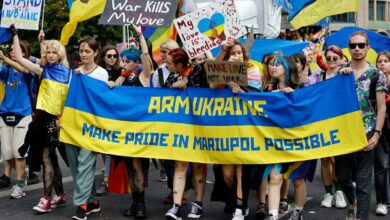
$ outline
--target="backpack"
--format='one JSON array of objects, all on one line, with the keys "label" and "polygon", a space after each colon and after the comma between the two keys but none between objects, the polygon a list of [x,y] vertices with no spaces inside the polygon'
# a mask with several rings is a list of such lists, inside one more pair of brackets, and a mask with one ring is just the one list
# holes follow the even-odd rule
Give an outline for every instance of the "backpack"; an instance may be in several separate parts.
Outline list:
[{"label": "backpack", "polygon": [[372,108],[377,112],[376,92],[376,87],[380,74],[379,70],[375,69],[374,73],[370,76],[370,83],[371,81],[369,88],[369,102]]}]

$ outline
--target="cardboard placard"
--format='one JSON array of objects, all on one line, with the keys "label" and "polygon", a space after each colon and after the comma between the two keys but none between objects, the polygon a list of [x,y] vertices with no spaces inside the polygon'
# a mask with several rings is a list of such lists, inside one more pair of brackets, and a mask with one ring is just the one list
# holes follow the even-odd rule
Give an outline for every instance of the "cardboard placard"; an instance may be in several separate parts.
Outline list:
[{"label": "cardboard placard", "polygon": [[43,0],[30,0],[22,1],[8,0],[4,0],[2,9],[1,18],[1,23],[0,27],[9,28],[10,25],[14,24],[17,29],[38,30],[39,26],[40,17],[42,4]]},{"label": "cardboard placard", "polygon": [[213,61],[207,60],[204,65],[207,75],[207,79],[208,83],[221,84],[227,84],[233,80],[237,85],[246,86],[248,85],[247,68],[247,63],[245,62],[220,61]]},{"label": "cardboard placard", "polygon": [[99,24],[121,25],[130,24],[134,24],[138,26],[168,27],[170,27],[171,24],[178,5],[178,1],[172,0],[107,0],[104,11],[99,21]]},{"label": "cardboard placard", "polygon": [[233,0],[218,0],[207,6],[174,20],[174,23],[179,35],[190,58],[194,58],[199,55],[204,53],[207,51],[219,46],[225,42],[227,37],[231,36],[237,38],[245,34],[245,30],[240,19],[239,19],[237,10]]}]

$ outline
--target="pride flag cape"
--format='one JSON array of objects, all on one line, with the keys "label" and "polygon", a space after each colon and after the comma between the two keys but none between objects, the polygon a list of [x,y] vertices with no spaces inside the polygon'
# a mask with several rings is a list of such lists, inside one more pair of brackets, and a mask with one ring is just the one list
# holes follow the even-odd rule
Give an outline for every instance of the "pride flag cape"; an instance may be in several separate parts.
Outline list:
[{"label": "pride flag cape", "polygon": [[60,141],[105,154],[151,158],[155,158],[218,164],[260,164],[307,160],[344,154],[362,150],[367,143],[354,83],[353,75],[342,75],[289,94],[281,93],[246,93],[236,96],[228,89],[210,89],[190,88],[186,90],[136,87],[116,87],[111,89],[104,83],[83,75],[75,75],[72,79],[61,122]]},{"label": "pride flag cape", "polygon": [[55,64],[53,65],[47,65],[43,67],[43,72],[42,79],[39,90],[37,101],[37,109],[40,109],[54,115],[58,115],[62,113],[65,101],[68,91],[68,84],[70,79],[71,73],[71,69],[60,64]]}]

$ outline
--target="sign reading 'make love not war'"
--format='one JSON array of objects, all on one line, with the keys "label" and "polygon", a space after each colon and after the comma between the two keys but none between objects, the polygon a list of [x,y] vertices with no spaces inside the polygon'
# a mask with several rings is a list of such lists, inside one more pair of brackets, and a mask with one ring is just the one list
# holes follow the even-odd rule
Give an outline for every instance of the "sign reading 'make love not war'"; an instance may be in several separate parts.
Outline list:
[{"label": "sign reading 'make love not war'", "polygon": [[207,6],[174,20],[174,23],[180,37],[183,42],[189,56],[193,58],[207,51],[219,46],[225,42],[227,37],[231,36],[236,38],[245,34],[245,31],[239,18],[237,10],[233,0],[218,0]]},{"label": "sign reading 'make love not war'", "polygon": [[1,27],[7,28],[11,25],[14,24],[16,28],[21,29],[34,30],[38,30],[40,18],[41,9],[43,0],[18,0],[20,1],[12,0],[4,0],[2,9],[1,18]]},{"label": "sign reading 'make love not war'", "polygon": [[174,0],[107,0],[104,11],[99,21],[99,24],[121,25],[128,24],[134,24],[138,26],[168,27],[171,25],[178,3],[178,1]]}]

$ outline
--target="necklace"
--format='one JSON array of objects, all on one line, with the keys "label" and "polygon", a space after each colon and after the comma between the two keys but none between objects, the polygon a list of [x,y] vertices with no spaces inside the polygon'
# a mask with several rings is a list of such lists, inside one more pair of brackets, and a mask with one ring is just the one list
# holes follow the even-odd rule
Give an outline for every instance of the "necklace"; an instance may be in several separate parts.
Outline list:
[{"label": "necklace", "polygon": [[88,75],[95,71],[98,67],[98,65],[95,66],[95,67],[88,71],[87,70],[83,68],[85,70],[84,73],[86,75]]}]

